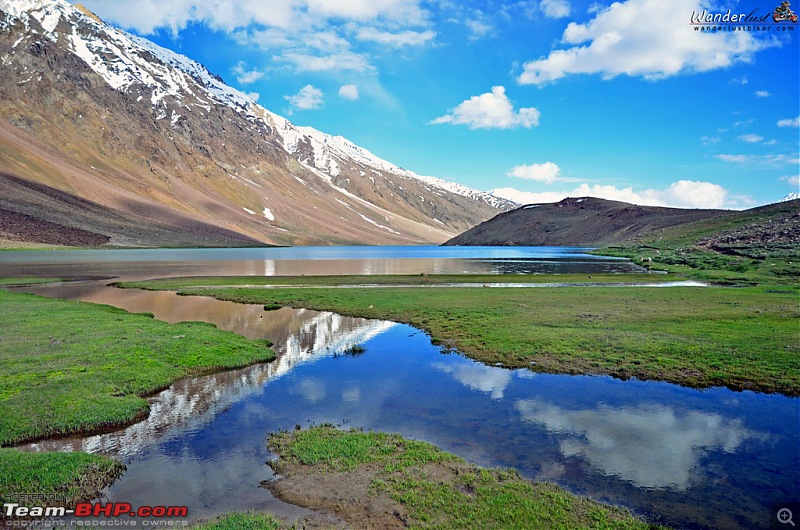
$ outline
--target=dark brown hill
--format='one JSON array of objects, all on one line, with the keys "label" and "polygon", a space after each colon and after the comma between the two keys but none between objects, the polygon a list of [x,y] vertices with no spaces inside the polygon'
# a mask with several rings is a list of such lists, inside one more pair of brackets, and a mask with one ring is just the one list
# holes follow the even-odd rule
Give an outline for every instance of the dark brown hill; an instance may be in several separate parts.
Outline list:
[{"label": "dark brown hill", "polygon": [[108,208],[99,204],[45,185],[0,172],[0,188],[3,192],[0,196],[0,240],[19,241],[68,246],[100,246],[108,244],[119,246],[135,246],[145,242],[164,247],[197,246],[221,247],[240,246],[263,246],[260,241],[220,227],[188,218],[159,205],[152,205],[145,210],[140,209],[136,215]]},{"label": "dark brown hill", "polygon": [[556,203],[528,205],[501,214],[447,241],[444,245],[480,246],[503,245],[537,246],[544,245],[569,246],[602,246],[635,243],[664,229],[683,224],[716,217],[731,215],[732,211],[720,210],[686,209],[643,206],[589,197],[579,198],[568,198]]}]

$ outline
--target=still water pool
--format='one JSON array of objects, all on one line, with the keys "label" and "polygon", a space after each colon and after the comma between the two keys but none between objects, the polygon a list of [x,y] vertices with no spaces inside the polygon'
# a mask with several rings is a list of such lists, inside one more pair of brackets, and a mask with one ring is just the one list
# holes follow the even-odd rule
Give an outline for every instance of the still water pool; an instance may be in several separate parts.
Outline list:
[{"label": "still water pool", "polygon": [[7,276],[31,275],[42,276],[120,276],[130,279],[191,275],[246,276],[304,275],[437,274],[499,274],[574,273],[578,274],[644,272],[642,268],[625,259],[590,255],[584,247],[479,247],[395,246],[378,247],[364,246],[360,247],[310,247],[219,249],[156,249],[25,251],[0,252],[0,274]]},{"label": "still water pool", "polygon": [[[427,335],[409,326],[384,321],[350,318],[331,313],[286,308],[267,312],[259,305],[235,304],[202,297],[181,297],[171,293],[113,289],[96,282],[25,289],[50,296],[108,303],[136,312],[148,311],[165,321],[204,320],[249,337],[272,339],[278,360],[240,370],[181,381],[151,399],[152,413],[147,420],[117,432],[97,436],[41,442],[26,447],[31,450],[82,450],[120,457],[129,469],[108,492],[108,500],[141,505],[188,505],[191,517],[208,517],[225,511],[268,508],[280,514],[296,515],[301,512],[276,500],[259,483],[272,477],[265,442],[269,432],[320,423],[394,432],[429,442],[481,465],[514,467],[531,480],[553,481],[576,493],[628,507],[652,521],[687,528],[770,528],[782,503],[800,498],[798,399],[722,389],[696,390],[659,382],[622,381],[607,377],[549,375],[484,365],[433,346]],[[351,343],[364,344],[367,353],[357,357],[336,355]]]}]

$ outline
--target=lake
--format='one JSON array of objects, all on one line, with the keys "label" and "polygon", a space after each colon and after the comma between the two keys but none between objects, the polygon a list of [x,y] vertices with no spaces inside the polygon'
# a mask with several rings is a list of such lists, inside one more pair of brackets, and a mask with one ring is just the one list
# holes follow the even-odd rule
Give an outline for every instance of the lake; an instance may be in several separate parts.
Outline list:
[{"label": "lake", "polygon": [[433,246],[407,247],[307,247],[220,249],[151,249],[105,250],[15,251],[0,252],[0,275],[71,276],[120,276],[129,279],[143,279],[156,277],[197,275],[220,276],[330,275],[411,274],[466,274],[607,273],[643,272],[642,268],[625,259],[591,255],[583,247],[449,247]]},{"label": "lake", "polygon": [[[190,517],[208,517],[225,511],[266,508],[291,516],[304,512],[273,498],[259,483],[272,477],[265,443],[268,432],[322,423],[394,432],[427,441],[481,465],[514,467],[529,479],[555,482],[576,493],[628,507],[652,521],[687,528],[769,528],[783,502],[798,500],[799,399],[716,388],[696,390],[660,382],[622,381],[607,377],[549,375],[480,364],[432,345],[424,333],[406,325],[299,309],[264,311],[263,307],[157,292],[113,289],[96,280],[24,289],[49,296],[112,304],[136,312],[151,312],[164,321],[203,320],[252,338],[268,338],[274,342],[278,360],[240,370],[181,381],[150,399],[152,412],[148,419],[123,430],[98,436],[40,442],[27,447],[31,450],[84,450],[119,457],[129,469],[108,492],[108,500],[141,505],[188,505]],[[612,267],[618,260],[601,265],[578,249],[537,250],[448,248],[442,256],[435,250],[390,250],[381,258],[379,249],[356,247],[360,257],[348,260],[337,250],[281,249],[272,271],[334,269],[427,272],[436,267],[452,272],[465,266],[500,271],[507,260],[530,269],[543,265],[577,267],[584,262]],[[248,248],[242,255],[248,266],[226,258],[226,251],[175,251],[175,261],[162,261],[171,251],[112,251],[93,261],[84,253],[47,259],[36,251],[37,267],[48,267],[56,277],[76,272],[75,260],[84,259],[77,271],[80,275],[165,276],[177,270],[237,272],[259,262],[260,250]],[[356,358],[338,355],[348,344],[364,344],[367,353]],[[23,261],[0,264],[0,274],[9,275],[6,267],[18,267],[30,274]],[[135,260],[122,259],[117,252],[131,252]],[[267,268],[250,273],[265,275]]]}]

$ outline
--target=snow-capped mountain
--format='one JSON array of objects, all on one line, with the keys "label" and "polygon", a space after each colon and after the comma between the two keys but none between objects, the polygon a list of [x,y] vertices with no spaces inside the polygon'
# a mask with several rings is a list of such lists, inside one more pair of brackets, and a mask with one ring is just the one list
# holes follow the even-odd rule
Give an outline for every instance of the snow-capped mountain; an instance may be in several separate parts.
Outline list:
[{"label": "snow-capped mountain", "polygon": [[792,192],[790,193],[784,197],[778,202],[786,202],[794,200],[800,199],[800,193],[796,192]]},{"label": "snow-capped mountain", "polygon": [[[0,207],[22,218],[36,216],[41,222],[104,235],[117,244],[159,244],[144,237],[138,242],[129,223],[140,224],[158,234],[203,232],[209,245],[220,243],[214,239],[244,237],[247,243],[400,243],[439,242],[514,205],[493,195],[403,169],[338,136],[331,136],[310,127],[298,127],[229,86],[196,61],[106,24],[82,6],[74,6],[63,0],[0,0],[0,128],[0,143],[19,155],[0,160],[0,172],[23,179],[5,181],[11,192]],[[92,202],[91,215],[70,215],[62,204],[53,204],[51,189]],[[36,182],[36,200],[22,201],[26,182]],[[0,238],[13,238],[7,227],[0,226]]]}]

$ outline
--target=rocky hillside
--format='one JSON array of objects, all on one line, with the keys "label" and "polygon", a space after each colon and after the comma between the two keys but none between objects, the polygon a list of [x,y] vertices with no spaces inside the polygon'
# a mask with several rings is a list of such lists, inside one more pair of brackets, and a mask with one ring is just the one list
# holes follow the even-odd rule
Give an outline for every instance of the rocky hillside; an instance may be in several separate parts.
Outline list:
[{"label": "rocky hillside", "polygon": [[0,220],[0,239],[66,244],[158,245],[337,244],[397,244],[438,243],[514,205],[485,193],[404,170],[341,138],[296,125],[262,107],[194,61],[107,25],[89,12],[61,0],[0,0],[0,172],[4,173]]},{"label": "rocky hillside", "polygon": [[514,245],[537,246],[542,245],[581,246],[602,246],[622,244],[634,244],[667,228],[710,218],[731,215],[730,211],[668,208],[641,206],[595,198],[568,198],[556,203],[526,205],[499,215],[447,241],[445,245]]}]

